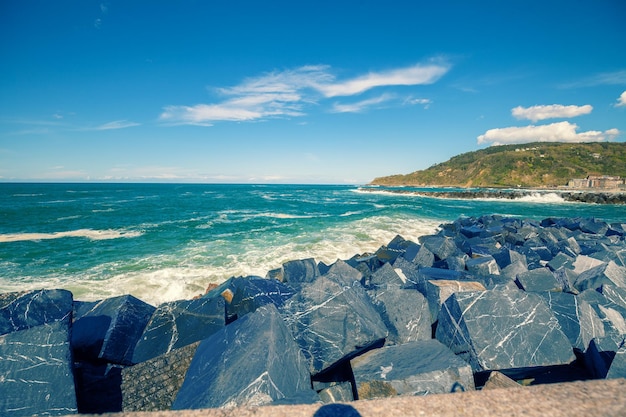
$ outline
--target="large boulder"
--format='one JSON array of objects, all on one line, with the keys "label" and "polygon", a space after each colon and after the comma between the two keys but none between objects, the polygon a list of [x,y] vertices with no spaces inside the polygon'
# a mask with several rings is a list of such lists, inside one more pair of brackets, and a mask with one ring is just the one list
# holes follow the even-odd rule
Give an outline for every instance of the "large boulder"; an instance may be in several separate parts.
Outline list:
[{"label": "large boulder", "polygon": [[568,338],[575,349],[580,352],[585,352],[589,346],[592,339],[605,336],[604,327],[602,321],[590,304],[583,300],[579,300],[575,295],[567,293],[557,292],[545,292],[543,293],[538,293],[547,303],[552,312],[559,322],[561,329]]},{"label": "large boulder", "polygon": [[68,321],[61,320],[13,332],[0,336],[0,415],[10,417],[41,415],[51,416],[73,414],[77,412],[77,405],[72,367],[72,356],[70,346],[70,331]]},{"label": "large boulder", "polygon": [[288,300],[281,310],[293,334],[309,364],[309,371],[314,375],[331,367],[341,360],[349,359],[372,346],[383,341],[387,334],[387,328],[361,285],[346,286],[338,284],[335,280],[322,276],[312,283],[303,285],[301,291]]},{"label": "large boulder", "polygon": [[376,309],[379,313],[388,330],[389,334],[387,338],[387,343],[392,344],[400,344],[412,341],[431,339],[432,337],[431,318],[429,310],[429,303],[421,293],[414,289],[405,289],[390,285],[391,286],[369,290],[368,292]]},{"label": "large boulder", "polygon": [[175,301],[161,304],[152,315],[135,348],[132,358],[132,363],[139,363],[206,338],[225,326],[225,302],[223,298],[218,296],[211,297],[207,296],[196,299]]},{"label": "large boulder", "polygon": [[286,325],[274,305],[268,304],[230,324],[200,343],[188,370],[184,381],[172,406],[173,410],[209,408],[227,408],[264,405],[280,401],[282,403],[312,401],[317,396],[311,388],[310,376],[306,362]]},{"label": "large boulder", "polygon": [[359,400],[400,395],[423,395],[437,393],[445,393],[475,389],[472,371],[469,365],[437,340],[431,339],[375,349],[351,360]]},{"label": "large boulder", "polygon": [[67,321],[71,320],[73,307],[73,297],[71,292],[64,290],[54,289],[52,290],[41,290],[0,294],[0,335],[22,330],[41,325],[58,321]]},{"label": "large boulder", "polygon": [[135,347],[156,307],[154,307],[130,295],[125,295],[94,302],[77,302],[75,306],[74,321],[72,328],[72,347],[77,359],[86,360],[101,360],[118,364],[129,365],[133,363],[132,358]]},{"label": "large boulder", "polygon": [[[275,279],[271,279],[252,276],[247,277],[238,277],[230,279],[227,287],[220,294],[226,302],[226,311],[227,321],[230,322],[249,313],[266,304],[270,303],[279,307],[296,292],[291,286]],[[298,265],[293,262],[289,265]],[[304,265],[310,265],[306,261]]]},{"label": "large boulder", "polygon": [[569,340],[561,330],[558,322],[543,299],[538,295],[517,290],[511,291],[492,291],[454,293],[443,305],[438,317],[439,322],[436,332],[436,338],[467,361],[475,372],[491,370],[519,370],[523,372],[529,368],[568,364],[576,359]]},{"label": "large boulder", "polygon": [[486,289],[482,283],[475,281],[438,280],[429,280],[426,284],[426,294],[430,311],[432,324],[436,321],[442,304],[453,294],[459,292],[485,291]]},{"label": "large boulder", "polygon": [[559,292],[563,290],[563,285],[548,268],[539,268],[518,274],[516,281],[519,287],[526,291],[535,292],[542,292],[546,291]]},{"label": "large boulder", "polygon": [[610,261],[607,263],[603,263],[585,271],[580,274],[577,279],[575,285],[578,290],[583,291],[587,289],[598,289],[603,285],[614,285],[622,288],[626,288],[626,267],[618,266],[614,261]]}]

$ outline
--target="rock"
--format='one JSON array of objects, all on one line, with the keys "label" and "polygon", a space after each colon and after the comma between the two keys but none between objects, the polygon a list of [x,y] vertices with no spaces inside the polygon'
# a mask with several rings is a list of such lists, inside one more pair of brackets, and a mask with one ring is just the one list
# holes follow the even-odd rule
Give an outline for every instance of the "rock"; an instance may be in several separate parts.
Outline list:
[{"label": "rock", "polygon": [[491,274],[500,275],[500,270],[497,263],[494,258],[490,255],[476,258],[471,258],[466,261],[466,267],[469,273],[475,275],[493,275]]},{"label": "rock", "polygon": [[586,351],[592,339],[605,336],[604,327],[602,321],[593,308],[586,301],[578,299],[575,295],[566,293],[545,292],[539,294],[547,303],[552,312],[557,319],[563,332],[568,338],[575,349],[580,352]]},{"label": "rock", "polygon": [[601,286],[598,290],[608,301],[623,308],[626,312],[626,288],[617,287],[609,284],[606,284]]},{"label": "rock", "polygon": [[423,247],[425,247],[431,252],[439,259],[445,259],[449,256],[453,254],[457,251],[457,247],[452,238],[445,237],[443,236],[433,235],[431,236],[423,236],[418,239]]},{"label": "rock", "polygon": [[231,279],[228,287],[221,292],[222,297],[226,302],[226,314],[228,323],[253,311],[260,307],[269,303],[280,306],[289,298],[294,295],[295,291],[292,287],[277,280],[251,276],[247,277],[239,277]]},{"label": "rock", "polygon": [[457,292],[478,291],[485,291],[486,289],[482,283],[475,281],[436,280],[428,280],[426,287],[426,293],[432,320],[432,324],[436,321],[442,304],[453,294]]},{"label": "rock", "polygon": [[374,345],[382,342],[387,335],[387,328],[362,287],[358,285],[350,286],[343,286],[326,277],[320,277],[314,282],[303,286],[300,292],[289,299],[281,310],[293,334],[309,364],[309,371],[314,375],[331,367],[341,360],[347,360]]},{"label": "rock", "polygon": [[268,304],[230,324],[200,343],[189,368],[182,386],[172,406],[172,410],[210,408],[230,408],[244,406],[256,406],[268,404],[281,400],[312,398],[317,395],[312,390],[306,362],[292,336],[274,305]]},{"label": "rock", "polygon": [[527,266],[526,257],[522,254],[518,252],[511,250],[507,248],[503,248],[497,252],[492,255],[496,262],[498,266],[501,270],[511,265],[518,264],[522,264],[527,271]]},{"label": "rock", "polygon": [[196,342],[181,348],[172,350],[168,353],[124,369],[121,374],[122,381],[121,385],[122,401],[122,408],[124,412],[169,410],[173,403],[183,383],[186,374],[200,342]]},{"label": "rock", "polygon": [[405,281],[404,287],[411,288],[417,288],[417,284],[421,281],[420,274],[418,266],[411,262],[399,256],[393,264],[394,271]]},{"label": "rock", "polygon": [[[77,413],[77,405],[72,367],[72,357],[70,345],[69,324],[67,320],[60,320],[13,332],[0,336],[0,415],[10,417],[40,415],[63,415]],[[26,312],[24,321],[30,321]]]},{"label": "rock", "polygon": [[338,260],[332,265],[324,275],[327,278],[334,281],[340,285],[350,286],[359,284],[363,279],[363,274],[358,270],[354,268],[347,263],[341,260]]},{"label": "rock", "polygon": [[351,360],[359,400],[402,395],[422,395],[460,391],[474,390],[474,382],[472,372],[469,365],[436,340],[431,339],[392,346],[388,346],[370,351]]},{"label": "rock", "polygon": [[604,264],[604,262],[600,260],[584,255],[580,255],[575,258],[573,265],[575,271],[578,275],[588,270],[598,266]]},{"label": "rock", "polygon": [[414,285],[418,290],[424,294],[426,294],[427,282],[431,280],[441,280],[464,281],[475,279],[469,275],[464,271],[457,271],[435,268],[419,268],[415,285]]},{"label": "rock", "polygon": [[322,402],[327,404],[332,403],[350,402],[354,400],[352,385],[350,382],[344,382],[329,387],[322,390],[318,393],[320,398]]},{"label": "rock", "polygon": [[73,307],[73,296],[68,290],[42,290],[23,292],[16,292],[0,294],[0,335],[5,334],[59,321],[67,321],[71,320]]},{"label": "rock", "polygon": [[497,371],[491,371],[485,384],[482,389],[484,390],[497,389],[518,389],[523,387],[512,379],[508,377],[502,373]]},{"label": "rock", "polygon": [[559,292],[563,291],[563,286],[550,270],[546,268],[539,268],[518,274],[516,282],[520,288],[528,292],[542,292],[546,291]]},{"label": "rock", "polygon": [[161,304],[152,315],[135,348],[132,358],[132,363],[140,363],[179,348],[204,339],[225,326],[225,302],[223,298],[218,296],[205,296],[197,299],[176,301]]},{"label": "rock", "polygon": [[312,283],[320,274],[314,259],[310,258],[308,259],[289,261],[283,264],[282,269],[283,271],[282,275],[283,281],[293,286],[298,286],[299,284]]},{"label": "rock", "polygon": [[414,258],[413,256],[412,262],[416,265],[422,267],[432,267],[435,261],[435,256],[433,252],[429,250],[426,246],[422,245]]},{"label": "rock", "polygon": [[575,284],[576,280],[579,276],[573,270],[565,268],[561,268],[553,272],[554,276],[560,284],[564,292],[575,294],[579,293],[578,289],[576,289]]},{"label": "rock", "polygon": [[617,351],[606,376],[607,379],[622,378],[626,378],[626,345],[622,344],[622,345]]},{"label": "rock", "polygon": [[380,315],[388,331],[387,344],[401,344],[411,341],[432,339],[431,316],[429,310],[429,303],[421,293],[414,289],[404,289],[394,286],[389,286],[367,291],[376,309]]},{"label": "rock", "polygon": [[590,342],[589,347],[586,352],[584,358],[585,365],[593,378],[600,379],[606,378],[607,375],[612,362],[618,350],[624,344],[623,337],[620,342],[616,342],[614,338],[610,337],[598,337],[600,338],[595,338]]},{"label": "rock", "polygon": [[227,296],[222,292],[222,296],[226,299],[226,314],[230,319],[240,317],[252,312],[258,308],[267,304],[273,304],[277,306],[281,306],[288,299],[296,293],[294,289],[288,285],[274,279],[269,279],[257,277],[240,277],[232,279],[229,288],[231,295]]},{"label": "rock", "polygon": [[436,338],[467,361],[475,372],[490,370],[514,370],[518,368],[522,372],[527,368],[566,364],[572,362],[575,358],[570,342],[560,329],[559,323],[541,297],[535,294],[521,291],[493,291],[455,293],[443,304],[438,318],[439,322],[436,332]]},{"label": "rock", "polygon": [[75,306],[74,321],[72,328],[72,347],[77,359],[88,360],[103,360],[112,363],[127,365],[132,364],[133,351],[155,308],[148,304],[130,295],[126,295],[93,302],[77,302]]},{"label": "rock", "polygon": [[626,268],[618,266],[612,261],[601,264],[585,271],[580,274],[577,279],[575,285],[579,291],[583,291],[587,289],[599,289],[603,284],[614,285],[622,288],[626,288]]},{"label": "rock", "polygon": [[589,303],[603,323],[604,327],[605,336],[610,336],[619,344],[623,339],[623,335],[626,335],[626,309],[612,302],[599,292],[591,289],[589,289],[582,292],[577,296],[579,300],[583,300]]},{"label": "rock", "polygon": [[369,281],[369,287],[373,287],[376,288],[393,286],[400,287],[404,286],[405,282],[390,263],[386,263],[372,274]]}]

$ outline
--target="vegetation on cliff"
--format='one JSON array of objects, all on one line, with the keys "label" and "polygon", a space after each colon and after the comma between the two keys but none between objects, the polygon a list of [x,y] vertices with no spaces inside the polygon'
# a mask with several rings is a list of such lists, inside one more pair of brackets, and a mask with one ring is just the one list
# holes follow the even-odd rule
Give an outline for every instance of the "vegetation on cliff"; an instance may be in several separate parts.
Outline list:
[{"label": "vegetation on cliff", "polygon": [[584,178],[590,175],[606,175],[626,177],[626,143],[548,143],[538,142],[526,144],[494,146],[484,149],[458,155],[445,162],[405,175],[393,175],[374,179],[371,184],[378,185],[447,186],[476,187],[551,187],[564,186],[571,178]]}]

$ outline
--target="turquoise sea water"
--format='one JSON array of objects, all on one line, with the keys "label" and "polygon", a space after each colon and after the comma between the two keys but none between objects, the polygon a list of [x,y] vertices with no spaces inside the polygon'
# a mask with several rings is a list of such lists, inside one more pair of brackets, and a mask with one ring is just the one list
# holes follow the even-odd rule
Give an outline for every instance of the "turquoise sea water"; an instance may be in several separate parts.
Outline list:
[{"label": "turquoise sea water", "polygon": [[513,200],[453,200],[386,193],[384,188],[377,188],[375,192],[364,192],[357,186],[152,184],[64,184],[0,183],[0,292],[44,288],[65,288],[73,291],[76,299],[91,300],[129,293],[153,304],[190,297],[203,292],[209,283],[222,281],[232,276],[265,274],[288,260],[310,258],[329,263],[361,253],[374,251],[398,235],[416,242],[420,236],[434,233],[440,224],[464,216],[499,214],[540,220],[547,217],[593,217],[611,222],[626,222],[626,207],[563,202],[556,194]]}]

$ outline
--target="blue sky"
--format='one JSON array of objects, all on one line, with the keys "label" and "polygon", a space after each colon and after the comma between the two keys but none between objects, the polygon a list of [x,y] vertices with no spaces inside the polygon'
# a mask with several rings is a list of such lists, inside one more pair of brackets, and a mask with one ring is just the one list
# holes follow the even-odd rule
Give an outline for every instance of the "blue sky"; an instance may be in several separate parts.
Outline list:
[{"label": "blue sky", "polygon": [[502,2],[498,1],[190,1],[3,0],[0,4],[0,181],[146,181],[272,183],[367,183],[375,177],[424,169],[458,154],[497,144],[541,141],[626,141],[626,4],[623,0]]}]

